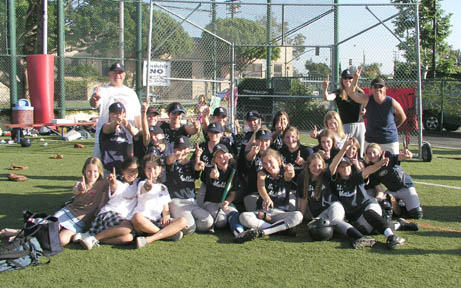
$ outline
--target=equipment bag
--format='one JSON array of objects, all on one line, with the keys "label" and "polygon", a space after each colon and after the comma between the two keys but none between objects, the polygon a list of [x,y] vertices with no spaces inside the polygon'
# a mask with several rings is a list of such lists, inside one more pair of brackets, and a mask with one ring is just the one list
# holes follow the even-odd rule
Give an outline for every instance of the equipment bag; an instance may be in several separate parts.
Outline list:
[{"label": "equipment bag", "polygon": [[47,256],[53,256],[63,251],[63,249],[59,237],[59,223],[57,218],[53,216],[48,215],[44,213],[33,213],[29,211],[24,211],[23,213],[25,222],[24,227],[24,235],[27,237],[36,237],[40,244],[43,250],[43,253]]},{"label": "equipment bag", "polygon": [[[36,237],[31,237],[17,236],[13,241],[0,245],[0,273],[24,268],[30,265],[39,265],[38,261],[40,257],[44,255],[41,247],[39,242]],[[39,264],[48,264],[51,260],[47,257],[49,261]]]}]

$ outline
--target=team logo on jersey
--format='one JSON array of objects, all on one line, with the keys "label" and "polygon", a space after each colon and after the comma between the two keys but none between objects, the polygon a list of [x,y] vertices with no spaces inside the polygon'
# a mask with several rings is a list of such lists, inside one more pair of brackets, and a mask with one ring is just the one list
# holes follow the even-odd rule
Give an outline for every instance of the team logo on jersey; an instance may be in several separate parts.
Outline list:
[{"label": "team logo on jersey", "polygon": [[385,169],[381,171],[377,174],[381,177],[383,177],[387,175],[388,174],[388,170]]}]

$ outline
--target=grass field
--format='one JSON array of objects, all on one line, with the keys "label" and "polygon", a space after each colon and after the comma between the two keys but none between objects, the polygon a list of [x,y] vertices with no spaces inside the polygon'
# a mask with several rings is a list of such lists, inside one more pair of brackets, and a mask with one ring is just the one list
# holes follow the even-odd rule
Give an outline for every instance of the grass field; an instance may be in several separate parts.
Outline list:
[{"label": "grass field", "polygon": [[[452,188],[416,184],[425,213],[425,218],[417,221],[420,225],[420,231],[398,233],[407,239],[407,244],[395,251],[388,251],[383,244],[385,240],[384,236],[377,235],[378,244],[371,249],[353,250],[346,239],[336,235],[330,242],[312,242],[307,235],[304,223],[299,226],[297,238],[276,235],[241,244],[233,244],[231,233],[227,230],[221,230],[214,234],[197,234],[189,235],[179,242],[158,242],[137,251],[134,246],[118,247],[103,245],[90,251],[83,250],[79,245],[69,245],[47,265],[27,268],[28,269],[0,274],[1,287],[233,287],[458,287],[461,279],[461,161],[452,158],[461,157],[461,150],[435,149],[433,161],[428,164],[417,160],[405,162],[403,166],[416,182],[431,183],[452,186]],[[22,227],[22,210],[53,213],[71,196],[71,187],[79,178],[84,160],[92,153],[92,141],[79,141],[87,147],[83,149],[73,149],[74,143],[45,139],[50,144],[43,148],[37,138],[30,148],[23,148],[18,145],[0,145],[0,227]],[[11,182],[7,180],[8,169],[12,163],[30,167],[22,173],[30,179],[25,182]],[[63,154],[65,159],[49,159],[57,153]]]}]

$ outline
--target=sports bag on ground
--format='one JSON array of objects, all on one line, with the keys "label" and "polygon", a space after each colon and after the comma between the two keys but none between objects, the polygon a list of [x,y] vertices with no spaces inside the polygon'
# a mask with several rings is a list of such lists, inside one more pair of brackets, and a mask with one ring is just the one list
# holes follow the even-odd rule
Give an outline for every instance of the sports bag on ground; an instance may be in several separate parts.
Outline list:
[{"label": "sports bag on ground", "polygon": [[[24,268],[30,265],[37,265],[40,257],[44,255],[37,238],[31,237],[17,236],[15,239],[0,246],[0,273]],[[47,264],[51,261],[48,257],[48,261],[40,264]]]},{"label": "sports bag on ground", "polygon": [[24,235],[31,237],[36,237],[42,247],[43,251],[46,256],[53,256],[63,251],[63,249],[59,237],[59,223],[57,218],[44,213],[33,213],[29,211],[24,211],[23,213],[25,222],[24,227]]}]

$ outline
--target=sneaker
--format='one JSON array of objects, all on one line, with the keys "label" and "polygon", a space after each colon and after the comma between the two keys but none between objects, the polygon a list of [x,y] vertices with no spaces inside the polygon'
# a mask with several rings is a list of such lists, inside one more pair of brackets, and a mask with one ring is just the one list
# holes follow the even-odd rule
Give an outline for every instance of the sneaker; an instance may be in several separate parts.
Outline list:
[{"label": "sneaker", "polygon": [[403,245],[406,241],[405,239],[395,234],[388,237],[387,238],[386,244],[389,250],[390,249],[394,249],[398,247]]},{"label": "sneaker", "polygon": [[92,236],[88,233],[90,232],[87,232],[83,233],[77,233],[73,236],[72,240],[75,244],[75,242],[79,242],[81,239],[86,238],[90,236]]},{"label": "sneaker", "polygon": [[147,242],[146,237],[143,237],[141,236],[136,238],[136,248],[139,249],[145,246],[146,246]]},{"label": "sneaker", "polygon": [[181,231],[177,232],[179,233],[174,234],[174,235],[167,238],[165,239],[172,241],[178,241],[182,239],[183,237],[183,232]]},{"label": "sneaker", "polygon": [[254,229],[252,228],[239,233],[235,238],[234,241],[236,243],[243,243],[249,241],[251,241],[257,239],[260,235],[260,233],[258,229]]},{"label": "sneaker", "polygon": [[86,237],[82,237],[82,238],[83,239],[79,240],[83,247],[84,247],[88,250],[91,250],[94,246],[99,247],[99,242],[94,236],[90,235]]},{"label": "sneaker", "polygon": [[360,238],[355,240],[352,244],[353,248],[356,249],[360,249],[368,247],[372,247],[375,245],[376,241],[375,239],[367,236],[364,236]]},{"label": "sneaker", "polygon": [[419,229],[419,227],[417,223],[413,222],[406,221],[404,218],[399,218],[398,221],[400,223],[400,227],[399,230],[404,231],[418,231]]}]

